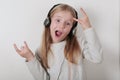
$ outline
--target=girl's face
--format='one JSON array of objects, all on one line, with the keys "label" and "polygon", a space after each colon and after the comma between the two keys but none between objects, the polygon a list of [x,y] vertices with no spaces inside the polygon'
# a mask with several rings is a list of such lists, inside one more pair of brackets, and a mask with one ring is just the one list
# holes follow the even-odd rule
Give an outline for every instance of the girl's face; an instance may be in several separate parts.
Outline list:
[{"label": "girl's face", "polygon": [[71,30],[71,29],[73,26],[73,17],[69,11],[58,11],[60,12],[56,12],[51,18],[50,32],[52,39],[53,43],[56,43],[61,41],[65,39]]}]

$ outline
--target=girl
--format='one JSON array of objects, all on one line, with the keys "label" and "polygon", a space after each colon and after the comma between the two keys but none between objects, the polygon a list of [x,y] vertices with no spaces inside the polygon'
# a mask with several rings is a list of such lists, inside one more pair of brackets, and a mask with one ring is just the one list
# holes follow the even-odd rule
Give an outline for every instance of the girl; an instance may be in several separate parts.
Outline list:
[{"label": "girl", "polygon": [[[102,54],[102,50],[100,44],[93,28],[91,25],[88,17],[84,10],[81,8],[80,10],[83,16],[82,18],[78,19],[77,13],[74,8],[66,4],[58,4],[54,6],[53,6],[50,11],[49,11],[46,19],[44,23],[45,27],[44,33],[43,36],[42,44],[40,48],[38,48],[35,54],[30,50],[26,42],[24,42],[25,45],[20,48],[22,49],[18,49],[15,43],[14,46],[14,47],[17,53],[21,56],[25,58],[26,58],[26,63],[30,71],[36,80],[85,80],[84,75],[83,64],[83,60],[84,58],[91,61],[95,63],[97,63],[101,62],[102,58],[101,59]],[[77,25],[77,21],[78,22],[81,24],[83,31],[84,35],[80,35],[82,36],[79,38],[76,37],[76,33],[75,29]]]}]

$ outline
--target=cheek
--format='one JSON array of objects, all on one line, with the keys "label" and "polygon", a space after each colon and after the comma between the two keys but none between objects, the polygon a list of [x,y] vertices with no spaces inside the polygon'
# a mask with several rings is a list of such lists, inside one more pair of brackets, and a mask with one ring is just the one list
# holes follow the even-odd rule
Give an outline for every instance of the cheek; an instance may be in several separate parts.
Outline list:
[{"label": "cheek", "polygon": [[70,33],[71,29],[72,28],[66,28],[65,31],[66,35],[68,35]]},{"label": "cheek", "polygon": [[51,23],[50,28],[53,29],[56,27],[56,24],[52,22]]},{"label": "cheek", "polygon": [[56,24],[55,24],[51,22],[50,27],[50,32],[51,36],[54,35],[55,30],[56,28]]}]

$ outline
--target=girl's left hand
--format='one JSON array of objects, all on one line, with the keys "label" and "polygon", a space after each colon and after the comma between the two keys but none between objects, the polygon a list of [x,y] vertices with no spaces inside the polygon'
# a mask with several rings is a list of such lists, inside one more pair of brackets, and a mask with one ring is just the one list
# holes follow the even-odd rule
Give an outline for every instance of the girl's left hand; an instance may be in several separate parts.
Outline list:
[{"label": "girl's left hand", "polygon": [[82,13],[83,17],[79,19],[74,18],[72,19],[80,23],[83,29],[84,30],[90,28],[91,26],[89,19],[87,15],[83,9],[81,7],[80,12]]}]

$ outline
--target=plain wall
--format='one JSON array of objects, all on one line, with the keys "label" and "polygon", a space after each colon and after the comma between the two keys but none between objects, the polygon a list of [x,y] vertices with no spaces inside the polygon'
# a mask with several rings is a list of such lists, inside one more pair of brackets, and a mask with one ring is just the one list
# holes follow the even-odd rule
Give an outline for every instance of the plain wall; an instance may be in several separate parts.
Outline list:
[{"label": "plain wall", "polygon": [[23,45],[23,41],[27,41],[28,44],[33,53],[40,44],[43,28],[44,28],[43,23],[44,19],[45,19],[48,12],[53,5],[57,3],[65,3],[69,4],[75,8],[79,14],[79,18],[81,15],[79,9],[81,7],[85,10],[89,17],[92,25],[95,29],[100,41],[103,48],[103,62],[100,64],[95,64],[85,60],[85,66],[87,74],[87,79],[90,80],[120,80],[119,78],[120,74],[119,67],[119,20],[119,0],[0,0],[0,80],[34,80],[25,63],[25,59],[20,57],[15,51],[13,47],[13,43],[16,43],[19,47]]}]

